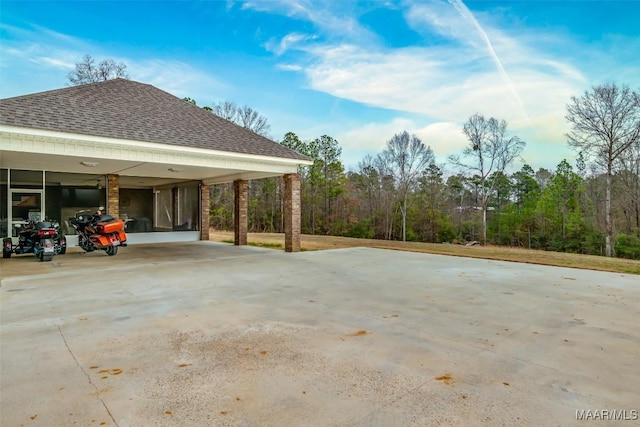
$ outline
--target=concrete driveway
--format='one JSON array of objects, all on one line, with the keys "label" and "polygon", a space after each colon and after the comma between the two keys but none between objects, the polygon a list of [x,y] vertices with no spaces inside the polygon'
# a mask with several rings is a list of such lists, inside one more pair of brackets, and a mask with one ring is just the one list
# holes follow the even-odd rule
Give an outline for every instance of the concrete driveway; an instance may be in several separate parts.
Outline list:
[{"label": "concrete driveway", "polygon": [[279,251],[209,242],[124,247],[116,257],[72,251],[45,264],[28,255],[0,261],[1,334],[0,421],[1,426],[345,426],[602,425],[602,418],[586,422],[576,420],[576,411],[601,417],[603,410],[614,410],[622,425],[639,425],[640,398],[640,280],[638,276],[363,248],[287,254]]}]

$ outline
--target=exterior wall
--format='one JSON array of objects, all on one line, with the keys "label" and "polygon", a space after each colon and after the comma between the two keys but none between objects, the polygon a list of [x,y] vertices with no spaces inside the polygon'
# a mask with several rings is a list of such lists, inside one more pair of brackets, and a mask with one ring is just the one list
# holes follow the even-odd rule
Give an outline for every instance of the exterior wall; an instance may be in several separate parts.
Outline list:
[{"label": "exterior wall", "polygon": [[119,175],[109,174],[107,177],[107,196],[106,213],[116,218],[119,218],[119,179]]},{"label": "exterior wall", "polygon": [[234,183],[234,241],[235,245],[247,245],[248,219],[248,181],[244,180],[236,180]]},{"label": "exterior wall", "polygon": [[209,240],[210,220],[210,193],[209,186],[204,184],[200,184],[200,240]]},{"label": "exterior wall", "polygon": [[285,252],[300,252],[301,225],[301,208],[300,185],[300,178],[299,174],[284,174],[285,191],[284,218],[285,240]]}]

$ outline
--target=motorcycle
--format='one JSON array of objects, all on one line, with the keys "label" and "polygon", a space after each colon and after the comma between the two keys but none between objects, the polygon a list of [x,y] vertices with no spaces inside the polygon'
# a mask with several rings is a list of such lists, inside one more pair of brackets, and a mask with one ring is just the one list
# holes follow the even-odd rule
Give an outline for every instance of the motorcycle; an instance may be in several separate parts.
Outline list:
[{"label": "motorcycle", "polygon": [[127,246],[126,242],[127,238],[124,229],[124,221],[102,213],[101,212],[103,208],[100,208],[96,214],[90,215],[83,215],[84,211],[80,211],[76,212],[75,217],[70,219],[70,223],[74,228],[78,235],[78,245],[86,252],[91,252],[97,250],[104,250],[110,256],[116,255],[120,246]]},{"label": "motorcycle", "polygon": [[2,252],[3,258],[10,258],[12,254],[34,253],[41,262],[51,261],[56,254],[65,254],[67,246],[65,237],[60,232],[59,222],[48,220],[38,222],[31,220],[26,221],[22,224],[16,224],[16,227],[21,229],[18,233],[18,244],[14,246],[11,238],[7,238],[3,239]]}]

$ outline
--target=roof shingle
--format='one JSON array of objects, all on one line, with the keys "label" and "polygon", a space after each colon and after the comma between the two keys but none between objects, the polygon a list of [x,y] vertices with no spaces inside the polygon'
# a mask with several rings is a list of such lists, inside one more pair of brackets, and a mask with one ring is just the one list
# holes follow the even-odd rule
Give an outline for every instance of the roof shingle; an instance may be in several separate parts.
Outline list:
[{"label": "roof shingle", "polygon": [[269,139],[237,125],[151,85],[124,79],[114,79],[102,82],[71,87],[10,98],[0,99],[0,124],[20,127],[174,145],[308,161],[307,157]]}]

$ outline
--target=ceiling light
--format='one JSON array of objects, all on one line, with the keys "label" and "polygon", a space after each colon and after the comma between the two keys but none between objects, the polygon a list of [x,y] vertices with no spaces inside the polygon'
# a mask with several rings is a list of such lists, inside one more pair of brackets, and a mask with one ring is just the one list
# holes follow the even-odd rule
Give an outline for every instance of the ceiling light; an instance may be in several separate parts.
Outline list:
[{"label": "ceiling light", "polygon": [[83,161],[82,160],[81,164],[87,167],[94,167],[98,166],[98,164],[97,162]]},{"label": "ceiling light", "polygon": [[180,172],[182,172],[184,169],[172,167],[168,169],[169,171],[177,173]]}]

